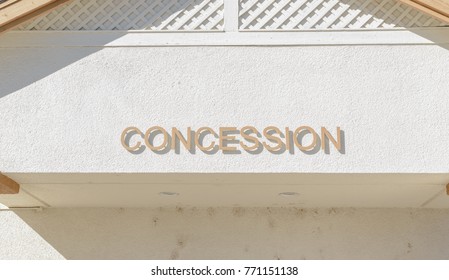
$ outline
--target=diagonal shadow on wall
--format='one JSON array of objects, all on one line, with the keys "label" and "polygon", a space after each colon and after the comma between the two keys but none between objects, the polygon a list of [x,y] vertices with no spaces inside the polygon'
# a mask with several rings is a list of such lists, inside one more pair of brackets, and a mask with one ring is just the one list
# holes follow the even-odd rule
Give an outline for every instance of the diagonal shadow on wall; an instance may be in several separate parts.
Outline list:
[{"label": "diagonal shadow on wall", "polygon": [[[65,67],[103,49],[103,46],[127,34],[127,30],[170,31],[186,31],[221,30],[223,24],[222,11],[223,7],[222,0],[184,0],[178,1],[156,0],[119,1],[105,1],[101,0],[91,1],[76,0],[59,8],[47,15],[24,24],[16,30],[0,36],[0,82],[0,98],[17,91],[56,72]],[[40,39],[33,35],[33,30],[60,31],[59,35],[69,41],[76,40],[76,36],[70,37],[76,33],[67,33],[66,31],[88,32],[93,31],[102,32],[102,36],[94,37],[89,44],[99,47],[78,47],[76,51],[71,48],[53,47],[51,52],[39,46]],[[30,35],[28,39],[23,32]],[[44,42],[48,49],[48,42]],[[112,29],[116,32],[108,32]]]},{"label": "diagonal shadow on wall", "polygon": [[[127,34],[126,30],[174,31],[209,30],[223,30],[223,0],[190,0],[174,1],[162,0],[154,1],[148,0],[124,1],[119,4],[109,0],[84,1],[78,0],[59,8],[48,15],[25,24],[17,29],[25,31],[39,30],[60,31],[69,37],[65,31],[123,30],[115,32],[105,32],[91,43],[99,47],[80,47],[76,52],[68,48],[54,47],[51,52],[45,51],[41,48],[32,48],[35,37],[31,36],[23,41],[25,47],[19,47],[23,43],[16,40],[19,30],[0,36],[0,79],[1,83],[0,98],[17,91],[58,71],[73,63],[101,50],[103,46]],[[273,13],[270,6],[262,8],[256,1],[242,0],[241,7],[252,5],[242,13],[240,25],[244,29],[251,30],[258,24],[258,30],[288,29],[293,30],[363,28],[388,28],[392,27],[405,28],[438,44],[442,41],[441,35],[436,32],[431,34],[418,27],[425,26],[446,26],[449,24],[443,23],[394,0],[373,0],[369,1],[351,0],[341,0],[337,3],[328,0],[316,1],[313,7],[307,3],[297,6],[289,19],[282,18],[284,12],[298,1],[284,1],[285,8]],[[448,48],[444,43],[439,45]],[[329,9],[330,1],[333,6]]]}]

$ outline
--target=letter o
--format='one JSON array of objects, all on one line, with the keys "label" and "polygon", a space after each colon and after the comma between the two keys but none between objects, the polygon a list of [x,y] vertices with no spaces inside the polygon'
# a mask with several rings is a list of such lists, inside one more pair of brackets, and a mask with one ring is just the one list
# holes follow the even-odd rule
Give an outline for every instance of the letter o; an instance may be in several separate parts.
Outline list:
[{"label": "letter o", "polygon": [[[160,151],[166,148],[168,141],[169,136],[168,135],[167,131],[163,128],[159,126],[153,126],[148,129],[145,134],[145,143],[147,147],[154,151]],[[152,146],[154,145],[150,143],[149,138],[151,134],[154,131],[158,131],[162,133],[164,138],[164,140],[162,144],[158,146]]]},{"label": "letter o", "polygon": [[[303,151],[307,151],[311,150],[316,146],[317,142],[318,135],[317,134],[311,127],[307,126],[301,126],[296,129],[294,133],[293,138],[295,144],[299,149]],[[311,144],[307,146],[303,146],[298,140],[298,137],[299,133],[303,130],[307,130],[313,136],[313,140]]]}]

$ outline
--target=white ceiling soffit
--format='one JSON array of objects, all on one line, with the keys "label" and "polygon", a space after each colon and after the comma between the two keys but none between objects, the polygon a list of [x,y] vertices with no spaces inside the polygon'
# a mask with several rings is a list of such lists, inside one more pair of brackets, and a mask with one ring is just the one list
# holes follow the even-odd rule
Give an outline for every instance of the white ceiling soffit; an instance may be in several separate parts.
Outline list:
[{"label": "white ceiling soffit", "polygon": [[20,183],[20,193],[13,195],[0,195],[0,203],[10,207],[180,207],[287,207],[310,208],[322,207],[413,208],[449,208],[449,197],[446,193],[446,186],[449,181],[449,174],[300,174],[288,173],[258,174],[238,173],[220,174],[216,173],[206,174],[97,174],[39,174],[11,173],[6,175]]}]

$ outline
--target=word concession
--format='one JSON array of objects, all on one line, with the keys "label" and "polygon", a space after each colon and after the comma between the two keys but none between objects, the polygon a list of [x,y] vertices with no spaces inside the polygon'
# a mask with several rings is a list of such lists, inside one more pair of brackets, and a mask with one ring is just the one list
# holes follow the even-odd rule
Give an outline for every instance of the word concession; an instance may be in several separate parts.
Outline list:
[{"label": "word concession", "polygon": [[328,151],[331,142],[336,150],[343,154],[344,144],[344,140],[343,131],[337,126],[334,136],[326,127],[321,127],[318,132],[309,126],[302,126],[292,129],[286,127],[281,129],[275,126],[268,126],[262,129],[258,129],[253,126],[245,126],[240,128],[234,127],[219,127],[217,130],[210,127],[202,127],[195,129],[188,127],[184,129],[180,129],[173,127],[170,129],[166,129],[160,126],[152,126],[145,130],[142,130],[136,127],[128,127],[124,129],[121,135],[121,142],[123,147],[131,153],[139,153],[147,148],[156,153],[165,153],[171,150],[179,151],[181,147],[193,153],[198,149],[205,153],[212,154],[218,152],[240,154],[241,150],[251,153],[261,153],[264,149],[272,153],[282,153],[286,151],[293,153],[296,148],[304,152],[316,152],[320,150]]}]

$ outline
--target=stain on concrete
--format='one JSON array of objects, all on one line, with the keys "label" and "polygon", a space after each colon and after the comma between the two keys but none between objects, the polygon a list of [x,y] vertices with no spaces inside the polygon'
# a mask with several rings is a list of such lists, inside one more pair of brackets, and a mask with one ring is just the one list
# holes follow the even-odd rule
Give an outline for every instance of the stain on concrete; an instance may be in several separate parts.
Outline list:
[{"label": "stain on concrete", "polygon": [[177,260],[179,257],[179,253],[176,249],[174,250],[173,250],[170,256],[170,259],[173,260]]},{"label": "stain on concrete", "polygon": [[171,260],[174,260],[179,259],[179,255],[181,250],[186,247],[187,242],[187,238],[183,237],[185,236],[181,236],[176,239],[176,248],[172,250],[170,257]]},{"label": "stain on concrete", "polygon": [[160,218],[154,217],[153,220],[153,226],[155,226],[156,227],[158,223],[159,219]]},{"label": "stain on concrete", "polygon": [[295,214],[297,217],[301,217],[305,215],[307,212],[307,210],[303,208],[295,208]]},{"label": "stain on concrete", "polygon": [[276,226],[275,220],[273,218],[269,217],[268,220],[268,226],[270,229],[274,229]]},{"label": "stain on concrete", "polygon": [[417,217],[417,213],[415,211],[411,210],[410,209],[409,215],[410,213],[410,216],[412,219]]},{"label": "stain on concrete", "polygon": [[233,208],[232,212],[234,216],[239,217],[241,217],[245,215],[245,209],[240,207],[236,207],[234,208]]},{"label": "stain on concrete", "polygon": [[408,242],[407,245],[407,254],[410,254],[411,253],[413,248],[413,244],[410,242]]},{"label": "stain on concrete", "polygon": [[185,247],[185,245],[186,245],[184,240],[182,239],[178,239],[177,242],[177,246],[181,249]]},{"label": "stain on concrete", "polygon": [[214,216],[215,214],[215,209],[211,207],[209,207],[208,209],[207,207],[207,212],[209,216]]}]

